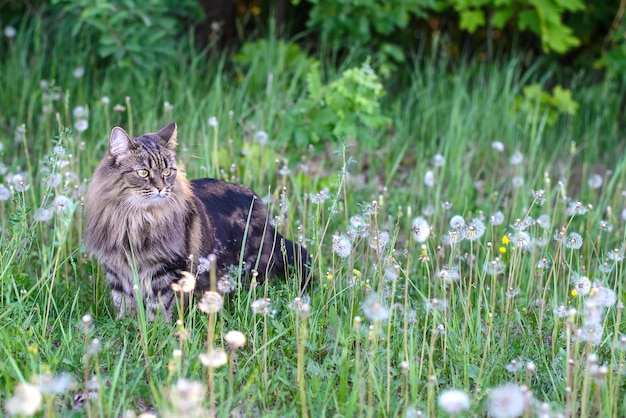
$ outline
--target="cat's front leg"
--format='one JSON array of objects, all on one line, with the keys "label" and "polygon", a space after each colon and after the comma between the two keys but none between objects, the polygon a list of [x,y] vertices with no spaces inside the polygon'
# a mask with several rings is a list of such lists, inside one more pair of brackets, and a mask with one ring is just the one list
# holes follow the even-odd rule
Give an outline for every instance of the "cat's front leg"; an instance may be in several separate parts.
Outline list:
[{"label": "cat's front leg", "polygon": [[159,311],[161,311],[165,320],[169,320],[171,316],[172,307],[174,300],[175,293],[170,284],[178,282],[179,274],[175,273],[168,273],[152,279],[151,291],[146,300],[146,308],[149,322],[154,321]]},{"label": "cat's front leg", "polygon": [[124,286],[124,284],[114,272],[111,271],[107,272],[107,277],[111,290],[111,296],[116,312],[116,319],[120,320],[126,316],[135,317],[136,315],[136,310],[137,302],[130,286]]}]

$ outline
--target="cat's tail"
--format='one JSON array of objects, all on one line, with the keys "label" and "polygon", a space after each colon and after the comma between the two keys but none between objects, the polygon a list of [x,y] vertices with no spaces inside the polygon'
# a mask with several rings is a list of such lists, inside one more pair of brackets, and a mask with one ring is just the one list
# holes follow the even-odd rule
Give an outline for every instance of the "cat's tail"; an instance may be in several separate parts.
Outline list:
[{"label": "cat's tail", "polygon": [[310,285],[312,279],[311,268],[311,261],[307,250],[298,244],[277,234],[277,244],[274,256],[274,270],[276,274],[282,277],[290,277],[290,271],[299,279],[301,292],[304,292]]}]

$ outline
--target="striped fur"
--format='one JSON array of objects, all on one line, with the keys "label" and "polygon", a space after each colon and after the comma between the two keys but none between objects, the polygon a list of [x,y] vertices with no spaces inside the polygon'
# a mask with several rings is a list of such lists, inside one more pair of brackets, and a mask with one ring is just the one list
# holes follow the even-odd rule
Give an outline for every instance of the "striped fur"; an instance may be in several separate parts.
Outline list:
[{"label": "striped fur", "polygon": [[[146,134],[134,139],[118,126],[111,131],[109,151],[96,170],[90,182],[87,195],[85,242],[87,250],[95,255],[105,268],[118,318],[136,313],[137,295],[141,294],[151,321],[162,308],[165,317],[169,319],[174,295],[170,285],[180,279],[182,270],[197,271],[198,259],[214,253],[217,257],[218,274],[224,274],[230,265],[239,265],[241,249],[244,248],[243,260],[247,266],[258,270],[260,282],[267,276],[285,277],[287,265],[293,265],[304,283],[308,276],[308,269],[305,264],[308,256],[303,248],[281,237],[268,222],[268,216],[261,200],[250,190],[243,186],[210,179],[187,180],[183,168],[176,163],[176,125],[172,123],[158,132]],[[207,272],[199,275],[196,286],[197,291],[209,290],[210,284]],[[244,232],[247,240],[242,247]]]}]

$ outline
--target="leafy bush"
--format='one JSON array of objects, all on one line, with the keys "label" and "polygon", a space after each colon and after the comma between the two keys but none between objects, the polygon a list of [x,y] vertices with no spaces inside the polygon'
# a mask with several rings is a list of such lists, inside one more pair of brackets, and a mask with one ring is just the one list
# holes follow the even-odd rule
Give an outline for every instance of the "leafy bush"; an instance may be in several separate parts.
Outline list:
[{"label": "leafy bush", "polygon": [[[382,77],[387,78],[400,62],[404,62],[404,56],[401,46],[384,39],[398,30],[407,28],[412,17],[425,18],[428,10],[434,6],[436,0],[370,0],[346,1],[324,0],[306,0],[313,5],[306,25],[319,33],[323,42],[338,45],[349,45],[345,42],[350,39],[350,45],[370,45],[373,52],[372,59],[380,70]],[[292,4],[299,4],[301,0],[292,0]]]},{"label": "leafy bush", "polygon": [[361,144],[370,147],[377,145],[377,139],[369,129],[381,128],[390,123],[390,119],[383,114],[380,108],[379,100],[385,93],[383,86],[367,60],[360,68],[354,67],[344,71],[339,78],[327,84],[322,83],[319,62],[311,65],[307,78],[307,96],[293,107],[286,115],[286,125],[283,132],[285,138],[292,138],[289,144],[297,147],[316,146],[326,143],[330,140],[346,137],[357,139]]},{"label": "leafy bush", "polygon": [[[248,86],[248,92],[252,95],[266,90],[268,81],[268,75],[271,74],[275,77],[281,76],[290,79],[297,78],[297,74],[304,73],[312,64],[317,63],[315,59],[310,57],[302,50],[298,44],[282,40],[266,39],[261,39],[244,43],[240,51],[233,56],[237,78],[241,81],[247,78]],[[263,50],[263,54],[258,53]]]},{"label": "leafy bush", "polygon": [[545,113],[546,121],[548,125],[553,124],[557,119],[560,114],[575,115],[578,109],[579,105],[572,97],[572,92],[559,86],[555,86],[551,95],[543,90],[539,84],[533,84],[523,88],[523,97],[516,98],[516,109],[528,115],[538,113],[542,114]]},{"label": "leafy bush", "polygon": [[97,43],[97,55],[101,58],[109,60],[114,68],[131,72],[141,81],[144,77],[143,72],[161,69],[165,61],[177,58],[177,46],[185,29],[184,20],[202,20],[203,12],[198,2],[191,0],[178,1],[170,0],[151,0],[147,2],[128,0],[56,0],[52,3],[61,6],[63,11],[72,19],[72,37],[85,31]]},{"label": "leafy bush", "polygon": [[571,12],[582,11],[585,7],[583,1],[575,0],[565,2],[557,0],[542,0],[538,1],[524,0],[520,1],[506,0],[438,0],[437,9],[441,11],[451,7],[460,15],[459,27],[472,33],[488,24],[487,19],[497,29],[503,29],[510,21],[516,21],[518,30],[529,30],[538,36],[541,40],[542,47],[545,53],[552,51],[562,54],[574,47],[580,46],[580,39],[573,34],[573,30],[563,22],[564,14]]}]

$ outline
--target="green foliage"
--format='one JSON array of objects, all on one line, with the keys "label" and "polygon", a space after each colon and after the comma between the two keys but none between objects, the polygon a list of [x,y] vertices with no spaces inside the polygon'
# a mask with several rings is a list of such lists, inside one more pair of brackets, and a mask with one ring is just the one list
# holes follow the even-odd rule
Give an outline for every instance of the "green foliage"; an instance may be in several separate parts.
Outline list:
[{"label": "green foliage", "polygon": [[[385,78],[389,77],[392,71],[397,68],[397,64],[403,62],[404,58],[401,46],[383,39],[399,30],[406,29],[412,17],[425,18],[428,10],[434,6],[436,0],[350,0],[346,1],[324,0],[307,0],[312,6],[307,23],[308,27],[318,32],[323,42],[336,45],[347,45],[348,39],[351,46],[362,45],[372,45],[372,60],[380,70],[381,76]],[[301,0],[292,0],[292,4],[298,4]]]},{"label": "green foliage", "polygon": [[354,67],[344,71],[340,77],[326,85],[322,82],[319,62],[311,65],[307,77],[307,96],[287,112],[286,123],[282,133],[287,138],[292,138],[290,144],[300,149],[309,146],[324,146],[330,141],[335,141],[346,137],[356,139],[360,143],[370,148],[377,145],[377,139],[371,130],[385,127],[391,120],[382,113],[379,100],[385,93],[384,88],[367,60],[361,67]]},{"label": "green foliage", "polygon": [[162,69],[166,60],[175,59],[179,51],[177,46],[184,31],[183,19],[196,20],[201,19],[203,14],[201,7],[196,1],[188,0],[180,2],[173,0],[152,0],[148,1],[118,0],[54,0],[53,4],[61,6],[66,16],[72,19],[72,37],[86,32],[92,38],[97,46],[97,53],[100,58],[109,60],[114,68],[132,73],[140,80],[144,80],[145,72]]},{"label": "green foliage", "polygon": [[529,115],[538,112],[542,115],[545,111],[546,119],[547,124],[553,124],[557,121],[559,114],[564,114],[572,116],[576,115],[579,105],[572,97],[572,92],[558,85],[553,88],[552,95],[543,90],[540,84],[537,83],[523,88],[523,97],[516,98],[515,103],[516,110]]},{"label": "green foliage", "polygon": [[233,56],[238,81],[246,80],[249,94],[255,95],[259,92],[264,92],[268,86],[268,74],[278,77],[297,78],[298,74],[303,73],[311,66],[315,64],[317,60],[308,56],[298,44],[282,40],[264,38],[255,41],[245,42],[239,52]]},{"label": "green foliage", "polygon": [[[426,10],[434,6],[434,0],[422,0],[418,1],[406,0],[351,0],[338,2],[333,0],[307,0],[313,5],[307,24],[310,27],[319,29],[324,42],[340,41],[346,38],[354,39],[366,44],[376,35],[389,35],[395,30],[407,27],[411,16],[426,17]],[[292,0],[292,4],[298,4],[301,0]]]},{"label": "green foliage", "polygon": [[542,47],[545,53],[552,51],[562,54],[573,48],[580,45],[580,39],[575,36],[572,29],[563,22],[564,17],[567,13],[585,10],[585,4],[579,0],[566,1],[552,0],[523,0],[519,1],[507,0],[438,0],[437,9],[442,10],[451,7],[459,14],[459,27],[471,33],[483,28],[488,24],[488,14],[492,12],[491,23],[495,29],[502,29],[511,21],[516,21],[517,28],[523,31],[528,30],[535,34],[541,39]]},{"label": "green foliage", "polygon": [[623,14],[622,16],[618,10],[618,16],[620,20],[614,22],[612,29],[609,35],[609,44],[610,48],[603,48],[602,56],[593,64],[597,68],[603,68],[607,69],[610,76],[622,77],[626,72],[626,21],[623,20]]},{"label": "green foliage", "polygon": [[[342,42],[346,39],[365,45],[373,42],[379,55],[375,56],[383,63],[398,62],[396,55],[386,52],[399,45],[384,39],[395,32],[407,28],[411,17],[422,19],[429,15],[453,9],[459,16],[458,27],[471,33],[486,28],[490,23],[494,29],[502,29],[512,22],[518,30],[531,32],[539,37],[544,52],[554,52],[563,54],[580,45],[581,41],[564,21],[566,14],[585,10],[585,4],[580,0],[565,1],[553,0],[424,0],[417,1],[403,0],[386,1],[382,0],[356,0],[339,2],[331,0],[308,0],[312,7],[307,23],[309,27],[318,31],[325,42]],[[292,0],[296,5],[301,0]]]}]

